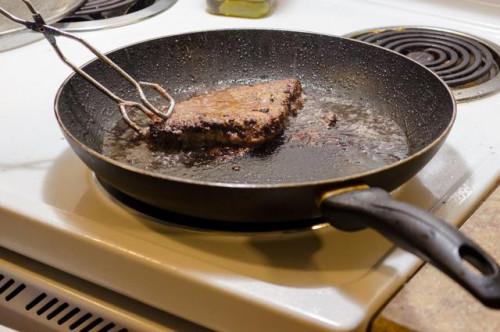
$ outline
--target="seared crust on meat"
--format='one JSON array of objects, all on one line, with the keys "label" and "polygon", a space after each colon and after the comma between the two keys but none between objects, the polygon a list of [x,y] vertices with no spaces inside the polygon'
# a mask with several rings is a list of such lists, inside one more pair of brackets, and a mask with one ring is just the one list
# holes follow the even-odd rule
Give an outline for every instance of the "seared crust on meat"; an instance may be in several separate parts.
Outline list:
[{"label": "seared crust on meat", "polygon": [[167,121],[150,124],[150,136],[154,143],[159,145],[186,148],[220,145],[228,145],[254,147],[272,140],[281,134],[286,126],[287,118],[291,115],[295,115],[298,109],[302,107],[302,90],[300,82],[296,79],[285,79],[251,85],[235,86],[201,95],[188,99],[177,104],[171,116]]}]

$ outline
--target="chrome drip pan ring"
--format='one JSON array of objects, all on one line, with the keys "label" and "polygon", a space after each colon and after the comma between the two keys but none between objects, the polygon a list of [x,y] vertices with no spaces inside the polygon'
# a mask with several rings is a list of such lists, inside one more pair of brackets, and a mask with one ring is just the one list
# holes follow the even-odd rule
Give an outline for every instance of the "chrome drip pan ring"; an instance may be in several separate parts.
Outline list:
[{"label": "chrome drip pan ring", "polygon": [[421,26],[393,26],[357,31],[344,36],[370,43],[393,50],[409,57],[424,65],[437,74],[450,86],[457,101],[463,102],[487,96],[500,90],[500,47],[495,44],[481,38],[461,32],[442,28]]},{"label": "chrome drip pan ring", "polygon": [[138,22],[158,14],[168,9],[175,4],[178,0],[156,0],[153,4],[140,10],[124,15],[105,19],[77,22],[62,22],[54,26],[66,31],[77,32],[99,30],[118,27]]}]

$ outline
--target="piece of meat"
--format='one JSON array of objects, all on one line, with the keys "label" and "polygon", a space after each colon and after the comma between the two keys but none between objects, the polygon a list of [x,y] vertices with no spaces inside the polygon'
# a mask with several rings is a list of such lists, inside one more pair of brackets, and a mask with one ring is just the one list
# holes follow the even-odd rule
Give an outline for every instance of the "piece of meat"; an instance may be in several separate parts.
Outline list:
[{"label": "piece of meat", "polygon": [[274,139],[282,133],[287,123],[287,118],[291,115],[295,115],[297,111],[302,105],[302,90],[300,82],[296,79],[287,79],[242,86],[235,86],[191,98],[177,104],[170,118],[163,122],[154,123],[150,125],[150,136],[154,143],[159,145],[186,148],[209,146],[237,146],[254,147]]},{"label": "piece of meat", "polygon": [[333,112],[328,112],[324,114],[322,118],[329,128],[331,128],[335,126],[337,122],[337,115]]}]

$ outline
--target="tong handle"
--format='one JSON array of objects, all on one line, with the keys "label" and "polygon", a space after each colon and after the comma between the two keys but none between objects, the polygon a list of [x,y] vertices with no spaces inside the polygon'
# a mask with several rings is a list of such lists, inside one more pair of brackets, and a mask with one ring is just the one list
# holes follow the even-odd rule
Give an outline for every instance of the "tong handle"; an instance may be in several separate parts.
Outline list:
[{"label": "tong handle", "polygon": [[[131,120],[128,115],[127,109],[134,108],[139,110],[148,116],[151,120],[156,120],[158,117],[165,120],[169,118],[175,106],[175,101],[169,93],[162,87],[159,84],[147,82],[138,82],[125,71],[110,59],[96,49],[85,40],[75,35],[58,29],[47,24],[41,15],[35,9],[29,0],[21,0],[28,8],[32,14],[34,22],[27,21],[17,17],[0,7],[0,14],[15,22],[23,25],[35,32],[42,33],[54,49],[61,60],[70,67],[77,73],[117,103],[124,119],[133,129],[142,135],[147,135],[148,131],[147,127],[141,127]],[[118,96],[95,79],[66,58],[60,49],[58,45],[55,37],[65,37],[78,42],[99,58],[103,62],[119,73],[124,78],[134,86],[140,97],[141,103],[126,100]],[[163,98],[167,100],[169,105],[167,111],[163,112],[159,110],[147,100],[142,86],[150,87],[157,91]]]}]

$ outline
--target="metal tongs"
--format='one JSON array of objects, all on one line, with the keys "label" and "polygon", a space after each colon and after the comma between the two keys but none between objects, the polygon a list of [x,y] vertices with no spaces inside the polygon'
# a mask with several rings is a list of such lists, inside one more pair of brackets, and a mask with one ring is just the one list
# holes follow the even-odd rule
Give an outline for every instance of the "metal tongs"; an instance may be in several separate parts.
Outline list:
[{"label": "metal tongs", "polygon": [[[146,136],[149,132],[148,127],[140,126],[130,118],[127,110],[137,109],[142,112],[154,121],[161,119],[165,120],[169,118],[175,106],[175,101],[167,91],[158,84],[147,82],[138,82],[125,71],[106,56],[101,53],[84,40],[74,35],[58,29],[47,24],[39,13],[35,9],[29,0],[21,0],[28,8],[32,14],[34,22],[27,21],[17,17],[0,7],[0,14],[11,20],[23,25],[29,29],[38,33],[42,33],[52,46],[63,62],[118,104],[121,114],[128,125],[141,135]],[[134,86],[140,97],[141,103],[123,99],[115,94],[92,77],[67,59],[59,48],[55,37],[65,37],[79,42],[94,54],[102,61],[111,67]],[[165,98],[168,102],[168,107],[166,111],[159,111],[146,97],[142,87],[150,87],[157,91],[161,97]]]}]

